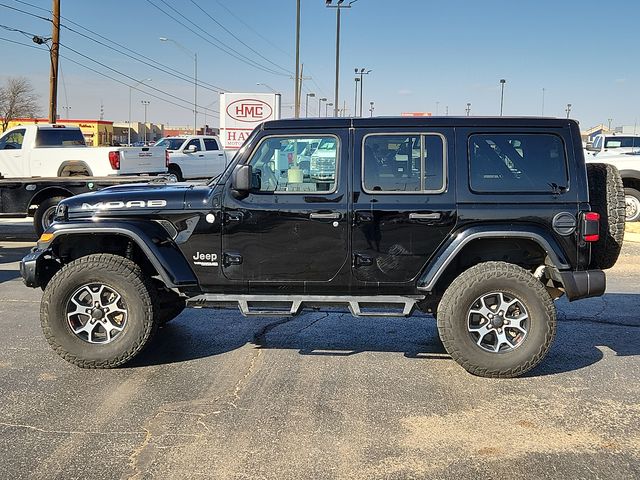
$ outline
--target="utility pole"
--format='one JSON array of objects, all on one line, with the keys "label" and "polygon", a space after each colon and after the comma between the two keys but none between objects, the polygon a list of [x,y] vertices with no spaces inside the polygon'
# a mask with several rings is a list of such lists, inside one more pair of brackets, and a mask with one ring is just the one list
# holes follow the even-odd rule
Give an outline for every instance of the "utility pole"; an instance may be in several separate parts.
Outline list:
[{"label": "utility pole", "polygon": [[59,54],[60,19],[60,0],[53,0],[52,7],[52,12],[53,16],[52,23],[52,46],[50,52],[51,63],[50,70],[50,92],[49,119],[49,123],[55,124],[57,119],[57,92],[58,76]]},{"label": "utility pole", "polygon": [[299,66],[300,68],[299,58],[300,36],[300,0],[296,0],[296,27],[295,58],[295,77],[294,100],[294,118],[299,118],[300,110],[300,73]]}]

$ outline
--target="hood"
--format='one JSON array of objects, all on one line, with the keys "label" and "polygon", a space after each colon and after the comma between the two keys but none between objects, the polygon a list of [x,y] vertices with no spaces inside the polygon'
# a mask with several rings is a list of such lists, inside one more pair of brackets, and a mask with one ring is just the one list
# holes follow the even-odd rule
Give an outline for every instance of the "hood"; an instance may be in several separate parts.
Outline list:
[{"label": "hood", "polygon": [[173,183],[171,184],[137,184],[119,185],[92,192],[79,195],[66,199],[59,204],[58,213],[70,218],[79,218],[113,214],[124,215],[141,215],[143,211],[145,216],[161,215],[163,211],[176,210],[182,210],[185,206],[185,196],[195,188],[199,190],[203,189],[187,183]]}]

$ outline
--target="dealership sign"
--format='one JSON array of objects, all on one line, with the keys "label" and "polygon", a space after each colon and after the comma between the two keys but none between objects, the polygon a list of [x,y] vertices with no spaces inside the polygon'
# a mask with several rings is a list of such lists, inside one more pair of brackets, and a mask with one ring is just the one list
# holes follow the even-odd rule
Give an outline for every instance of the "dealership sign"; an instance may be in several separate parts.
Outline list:
[{"label": "dealership sign", "polygon": [[248,93],[220,93],[220,100],[221,113],[220,134],[224,149],[238,149],[256,126],[265,121],[280,119],[280,94]]}]

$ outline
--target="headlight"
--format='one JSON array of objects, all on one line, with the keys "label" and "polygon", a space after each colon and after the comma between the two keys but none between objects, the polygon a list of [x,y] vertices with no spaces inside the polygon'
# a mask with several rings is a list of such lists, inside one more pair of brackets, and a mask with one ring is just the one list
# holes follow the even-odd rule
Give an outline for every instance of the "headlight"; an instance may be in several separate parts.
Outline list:
[{"label": "headlight", "polygon": [[68,207],[66,204],[60,203],[57,207],[54,216],[54,221],[67,221],[68,219]]}]

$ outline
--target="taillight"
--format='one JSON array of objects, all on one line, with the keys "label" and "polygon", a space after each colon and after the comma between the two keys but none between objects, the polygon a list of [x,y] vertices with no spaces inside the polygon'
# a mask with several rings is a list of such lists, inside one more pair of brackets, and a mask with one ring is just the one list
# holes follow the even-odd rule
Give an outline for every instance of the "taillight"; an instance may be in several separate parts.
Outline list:
[{"label": "taillight", "polygon": [[165,150],[165,167],[169,168],[168,167],[170,162],[170,158],[168,150]]},{"label": "taillight", "polygon": [[586,242],[597,242],[599,239],[599,225],[600,215],[595,212],[588,212],[584,214],[583,221],[583,237]]},{"label": "taillight", "polygon": [[120,169],[120,152],[118,151],[113,151],[109,152],[109,161],[113,170],[118,170]]}]

